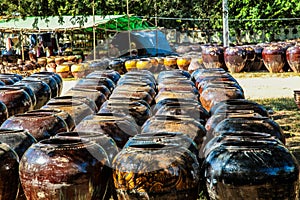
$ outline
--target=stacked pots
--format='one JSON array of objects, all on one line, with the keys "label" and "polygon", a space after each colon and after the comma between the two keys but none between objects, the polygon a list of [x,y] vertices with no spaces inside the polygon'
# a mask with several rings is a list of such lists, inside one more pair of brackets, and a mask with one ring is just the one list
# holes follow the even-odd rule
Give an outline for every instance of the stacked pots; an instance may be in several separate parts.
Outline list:
[{"label": "stacked pots", "polygon": [[199,155],[204,161],[202,171],[206,185],[206,195],[211,199],[270,199],[274,198],[291,199],[298,199],[299,179],[299,174],[298,163],[294,157],[285,146],[285,138],[279,125],[269,117],[269,115],[265,108],[261,105],[251,101],[242,99],[221,101],[210,109],[211,116],[206,124],[207,134]]}]

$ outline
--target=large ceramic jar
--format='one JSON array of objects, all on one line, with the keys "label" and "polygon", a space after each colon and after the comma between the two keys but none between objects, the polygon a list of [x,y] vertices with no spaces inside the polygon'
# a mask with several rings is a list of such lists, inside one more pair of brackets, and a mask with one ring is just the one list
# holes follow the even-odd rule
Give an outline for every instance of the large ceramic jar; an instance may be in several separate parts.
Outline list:
[{"label": "large ceramic jar", "polygon": [[291,199],[295,200],[299,198],[299,167],[296,160],[286,147],[275,142],[265,140],[261,139],[262,140],[250,141],[237,141],[230,143],[225,143],[217,147],[208,154],[204,163],[205,177],[209,198],[214,200],[219,199],[221,200],[238,199]]},{"label": "large ceramic jar", "polygon": [[256,55],[255,50],[252,46],[243,46],[246,51],[246,55],[247,57],[245,65],[243,71],[248,71],[246,72],[252,71],[253,67],[253,65],[255,58]]},{"label": "large ceramic jar", "polygon": [[23,89],[30,97],[32,104],[33,108],[35,107],[37,102],[35,94],[33,90],[30,86],[26,85],[19,84],[17,85],[13,85],[5,86],[3,87],[12,88],[16,88]]},{"label": "large ceramic jar", "polygon": [[117,85],[117,86],[115,90],[116,91],[138,91],[136,92],[142,91],[147,92],[153,99],[156,95],[156,91],[153,88],[148,85],[140,86],[137,84],[126,84],[122,85]]},{"label": "large ceramic jar", "polygon": [[150,70],[152,66],[151,59],[149,58],[139,58],[141,59],[137,59],[136,65],[136,69],[139,70]]},{"label": "large ceramic jar", "polygon": [[43,81],[27,80],[22,79],[24,80],[21,81],[16,83],[15,85],[22,85],[29,86],[33,91],[35,95],[36,99],[36,103],[34,107],[34,109],[39,109],[49,101],[51,97],[51,89],[48,84]]},{"label": "large ceramic jar", "polygon": [[24,80],[44,81],[44,82],[48,84],[48,85],[51,89],[51,98],[57,97],[59,92],[59,88],[57,83],[55,79],[53,77],[45,75],[32,75],[30,76],[29,76],[23,79]]},{"label": "large ceramic jar", "polygon": [[217,80],[206,78],[198,84],[198,90],[199,94],[202,94],[203,90],[207,87],[213,86],[214,85],[225,87],[235,87],[241,91],[242,92],[244,92],[242,87],[240,86],[238,82],[234,81],[227,81]]},{"label": "large ceramic jar", "polygon": [[121,77],[121,76],[117,71],[111,70],[102,70],[100,71],[94,71],[90,73],[85,77],[88,78],[94,78],[105,77],[110,78],[116,85],[118,81]]},{"label": "large ceramic jar", "polygon": [[109,63],[110,70],[111,69],[117,71],[118,73],[122,75],[122,74],[126,73],[126,69],[125,67],[124,60],[118,58],[111,60]]},{"label": "large ceramic jar", "polygon": [[270,45],[263,48],[262,56],[264,64],[269,72],[272,73],[276,73],[281,72],[285,64],[285,53],[284,48],[278,45]]},{"label": "large ceramic jar", "polygon": [[109,162],[106,152],[102,147],[95,143],[90,141],[77,138],[64,138],[60,137],[43,140],[31,146],[21,159],[19,171],[20,173],[20,179],[27,199],[37,200],[42,199],[84,199],[86,200],[101,199],[105,196],[106,190],[108,186],[109,174],[109,170],[107,166]]},{"label": "large ceramic jar", "polygon": [[202,54],[203,64],[205,67],[206,68],[225,68],[224,55],[224,48],[220,46],[206,46],[202,47]]},{"label": "large ceramic jar", "polygon": [[118,86],[114,91],[110,97],[110,99],[119,98],[123,98],[121,97],[128,98],[135,98],[137,99],[146,101],[149,105],[152,105],[153,99],[153,98],[148,92],[141,90],[133,90],[135,88],[132,88],[132,90],[127,90],[118,89]]},{"label": "large ceramic jar", "polygon": [[225,49],[224,56],[224,60],[229,72],[233,73],[237,73],[242,71],[246,63],[247,57],[247,51],[243,48],[245,47],[238,46],[234,46],[236,47],[228,47]]},{"label": "large ceramic jar", "polygon": [[58,86],[58,95],[56,96],[60,96],[62,92],[63,88],[63,81],[61,77],[61,75],[60,77],[57,73],[45,71],[46,72],[36,72],[30,76],[49,76],[53,77],[56,81]]},{"label": "large ceramic jar", "polygon": [[115,86],[114,82],[109,78],[105,77],[100,77],[98,78],[84,78],[79,80],[76,84],[76,85],[81,86],[79,85],[84,85],[88,86],[90,85],[99,86],[103,85],[107,87],[111,93],[114,90]]},{"label": "large ceramic jar", "polygon": [[253,48],[255,52],[255,56],[254,60],[252,64],[251,71],[258,71],[262,69],[264,65],[262,57],[262,54],[264,47],[261,45],[256,44],[258,45],[253,45],[252,48]]},{"label": "large ceramic jar", "polygon": [[162,91],[158,92],[155,98],[155,101],[156,103],[163,100],[167,98],[181,98],[194,100],[198,100],[199,96],[199,94],[192,93],[191,91]]},{"label": "large ceramic jar", "polygon": [[17,198],[19,187],[19,158],[17,154],[8,144],[1,142],[0,143],[0,166],[2,166],[0,169],[0,174],[1,178],[0,185],[0,198],[4,200],[14,200]]},{"label": "large ceramic jar", "polygon": [[167,69],[178,69],[177,62],[177,57],[175,56],[167,56],[165,57],[164,58],[164,65],[166,68]]},{"label": "large ceramic jar", "polygon": [[123,149],[116,157],[113,162],[113,173],[114,183],[118,199],[134,200],[143,199],[165,200],[170,199],[183,199],[187,198],[192,200],[197,199],[199,192],[198,188],[199,178],[199,164],[196,158],[188,149],[174,145],[169,145],[157,144],[136,144]]},{"label": "large ceramic jar", "polygon": [[1,87],[0,88],[0,101],[1,101],[6,105],[8,112],[9,116],[12,116],[19,113],[24,113],[27,111],[33,110],[33,107],[32,102],[30,97],[26,91],[20,88],[16,88],[12,87],[10,88],[3,86]]},{"label": "large ceramic jar", "polygon": [[55,101],[49,102],[40,109],[59,109],[64,111],[70,114],[74,120],[76,125],[77,124],[80,123],[81,120],[85,117],[89,115],[94,113],[94,111],[86,104],[76,100],[68,101],[69,100],[62,101],[64,100],[57,100],[59,101]]},{"label": "large ceramic jar", "polygon": [[123,147],[130,137],[132,137],[137,134],[139,133],[138,130],[137,124],[130,117],[125,115],[126,114],[114,113],[97,113],[99,114],[90,115],[86,117],[75,127],[75,131],[83,132],[102,133],[112,138],[116,143],[119,148],[123,148]]},{"label": "large ceramic jar", "polygon": [[1,126],[1,128],[12,129],[21,129],[28,130],[31,135],[38,141],[49,138],[59,132],[64,132],[69,131],[66,122],[61,118],[52,114],[46,113],[25,113],[21,114],[17,114],[7,119]]},{"label": "large ceramic jar", "polygon": [[183,56],[181,57],[177,57],[177,65],[180,70],[183,70],[188,71],[188,69],[190,65],[192,59],[191,57]]},{"label": "large ceramic jar", "polygon": [[289,47],[286,51],[286,58],[288,63],[290,67],[294,72],[299,73],[300,71],[300,46],[298,45],[293,46]]}]

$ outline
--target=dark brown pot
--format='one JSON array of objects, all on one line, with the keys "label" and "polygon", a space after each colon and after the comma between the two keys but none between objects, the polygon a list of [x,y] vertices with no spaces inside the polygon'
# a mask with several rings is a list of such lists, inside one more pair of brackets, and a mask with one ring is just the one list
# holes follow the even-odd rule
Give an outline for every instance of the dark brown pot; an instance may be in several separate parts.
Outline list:
[{"label": "dark brown pot", "polygon": [[151,87],[147,85],[143,86],[140,86],[132,84],[126,84],[122,85],[118,85],[115,89],[114,91],[142,91],[147,92],[153,99],[156,95],[156,91]]},{"label": "dark brown pot", "polygon": [[[198,89],[203,88],[203,86],[201,85],[208,83],[206,82],[219,81],[230,81],[237,82],[235,78],[233,77],[228,73],[226,73],[219,75],[217,74],[213,75],[215,74],[209,75],[209,74],[198,76],[198,77],[195,82],[195,84]],[[203,91],[201,90],[200,90],[201,92]]]},{"label": "dark brown pot", "polygon": [[11,88],[9,87],[16,88],[17,88],[25,90],[30,97],[32,104],[33,108],[35,107],[37,102],[35,94],[33,90],[30,86],[26,85],[23,85],[20,84],[16,85],[10,85],[5,87]]},{"label": "dark brown pot", "polygon": [[59,92],[59,87],[56,81],[53,77],[45,75],[33,75],[29,76],[23,79],[24,80],[28,80],[43,81],[48,84],[48,85],[51,89],[51,98],[57,97]]},{"label": "dark brown pot", "polygon": [[72,131],[75,127],[75,122],[71,115],[68,113],[62,110],[58,109],[51,109],[44,108],[42,109],[37,109],[32,111],[26,112],[29,113],[43,113],[52,114],[57,116],[61,118],[65,121],[67,125],[69,130]]},{"label": "dark brown pot", "polygon": [[79,82],[73,87],[76,89],[87,89],[96,90],[104,94],[107,99],[110,97],[111,93],[109,89],[104,85],[96,85],[92,83],[88,83],[86,80],[84,83],[79,83]]},{"label": "dark brown pot", "polygon": [[12,116],[19,113],[24,113],[27,111],[33,110],[33,107],[31,99],[27,92],[25,92],[25,90],[18,88],[14,88],[12,87],[10,88],[3,86],[1,87],[0,88],[0,100],[6,105],[8,112],[9,116]]},{"label": "dark brown pot", "polygon": [[22,85],[29,86],[33,91],[36,97],[36,104],[34,107],[34,109],[39,109],[49,101],[51,97],[51,89],[48,84],[43,81],[29,80],[24,80],[24,79],[21,81],[16,83],[15,85]]},{"label": "dark brown pot", "polygon": [[36,72],[30,76],[49,76],[54,78],[57,83],[58,87],[58,92],[57,96],[60,96],[62,92],[63,88],[63,81],[61,77],[62,76],[60,76],[57,74],[53,72],[48,72],[44,71],[46,72]]},{"label": "dark brown pot", "polygon": [[290,67],[294,72],[299,73],[300,71],[300,46],[298,45],[290,47],[286,50],[286,58],[288,63]]},{"label": "dark brown pot", "polygon": [[246,63],[247,57],[247,52],[243,47],[239,46],[234,46],[236,47],[227,47],[225,50],[224,54],[224,58],[226,66],[227,67],[229,72],[234,73],[238,73],[242,71]]},{"label": "dark brown pot", "polygon": [[255,52],[255,58],[252,65],[251,71],[258,71],[264,68],[264,65],[262,57],[262,53],[264,48],[262,47],[264,46],[258,45],[254,45],[252,46]]},{"label": "dark brown pot", "polygon": [[137,124],[125,115],[124,114],[114,113],[99,113],[94,115],[90,115],[86,117],[75,127],[75,131],[83,132],[102,133],[112,138],[116,143],[119,148],[123,148],[123,147],[130,137],[134,136],[134,135],[138,134],[138,131]]},{"label": "dark brown pot", "polygon": [[[38,200],[42,198],[47,199],[82,199],[91,200],[102,199],[105,195],[110,174],[107,165],[109,163],[107,155],[102,147],[95,143],[87,140],[81,140],[78,138],[64,138],[60,137],[56,138],[46,139],[31,146],[21,159],[19,171],[20,171],[20,179],[27,199]],[[36,180],[33,185],[32,180]]]},{"label": "dark brown pot", "polygon": [[202,55],[203,63],[206,69],[207,68],[227,68],[225,67],[224,56],[224,48],[219,46],[204,46],[206,47],[202,47]]},{"label": "dark brown pot", "polygon": [[196,94],[189,91],[162,91],[158,92],[155,98],[155,101],[156,103],[163,100],[167,98],[181,98],[194,100],[198,100],[199,96],[199,94]]},{"label": "dark brown pot", "polygon": [[121,77],[121,76],[117,71],[111,70],[104,70],[100,71],[94,71],[87,75],[86,78],[96,78],[105,77],[110,78],[116,85],[118,81]]},{"label": "dark brown pot", "polygon": [[86,97],[93,100],[99,109],[100,109],[101,105],[107,100],[106,96],[101,92],[97,90],[92,89],[76,88],[73,87],[65,93],[65,96],[71,96],[82,97]]},{"label": "dark brown pot", "polygon": [[196,69],[191,75],[190,79],[195,83],[198,78],[200,77],[200,80],[205,77],[207,76],[211,76],[227,74],[229,73],[224,70],[225,69],[219,68],[212,68],[206,69],[198,68],[200,69]]},{"label": "dark brown pot", "polygon": [[153,98],[149,93],[142,90],[139,91],[135,90],[120,90],[119,91],[118,86],[114,91],[110,97],[110,99],[117,98],[123,98],[121,97],[128,98],[134,98],[138,100],[142,100],[146,101],[149,105],[152,105],[153,101]]},{"label": "dark brown pot", "polygon": [[264,64],[270,73],[276,73],[281,72],[285,64],[285,52],[283,48],[281,46],[277,45],[272,45],[264,47],[262,54],[262,56]]},{"label": "dark brown pot", "polygon": [[163,71],[159,72],[158,76],[157,77],[157,82],[159,83],[165,80],[165,79],[174,78],[183,78],[188,79],[192,76],[186,71],[180,70],[171,70],[169,71]]},{"label": "dark brown pot", "polygon": [[1,126],[1,128],[12,129],[21,129],[28,130],[31,135],[38,141],[48,138],[55,135],[56,133],[60,132],[64,132],[68,131],[68,127],[65,121],[61,118],[55,115],[47,113],[25,113],[23,114],[17,114],[7,119]]},{"label": "dark brown pot", "polygon": [[238,82],[234,81],[226,81],[211,79],[204,79],[198,86],[198,91],[200,95],[206,87],[209,87],[215,85],[222,87],[234,87],[238,89],[242,92],[244,92],[242,87],[240,86]]},{"label": "dark brown pot", "polygon": [[0,169],[0,174],[1,178],[0,185],[0,197],[1,199],[10,200],[15,200],[18,194],[19,186],[19,158],[17,154],[8,144],[0,142],[0,165],[2,166]]},{"label": "dark brown pot", "polygon": [[8,112],[7,107],[1,100],[0,102],[0,126],[7,118],[8,120],[9,115]]},{"label": "dark brown pot", "polygon": [[246,61],[245,65],[243,69],[243,71],[250,72],[248,71],[252,71],[253,67],[253,65],[255,58],[256,55],[255,50],[252,46],[243,46],[246,51],[247,60]]},{"label": "dark brown pot", "polygon": [[134,199],[134,200],[147,198],[156,200],[179,199],[187,198],[192,200],[196,200],[199,194],[198,188],[199,178],[199,164],[196,158],[188,149],[174,145],[154,144],[136,144],[123,149],[116,157],[113,162],[113,177],[118,199]]},{"label": "dark brown pot", "polygon": [[67,100],[63,101],[64,100],[58,100],[60,101],[55,101],[49,102],[41,108],[44,109],[59,109],[64,111],[70,114],[74,120],[76,125],[80,123],[81,120],[85,117],[94,113],[94,111],[86,104],[76,100],[72,100],[72,101]]},{"label": "dark brown pot", "polygon": [[76,84],[76,85],[80,85],[95,86],[99,86],[103,85],[107,87],[110,91],[111,92],[113,91],[116,86],[115,86],[114,82],[110,79],[106,77],[101,77],[97,78],[84,78],[79,80]]}]

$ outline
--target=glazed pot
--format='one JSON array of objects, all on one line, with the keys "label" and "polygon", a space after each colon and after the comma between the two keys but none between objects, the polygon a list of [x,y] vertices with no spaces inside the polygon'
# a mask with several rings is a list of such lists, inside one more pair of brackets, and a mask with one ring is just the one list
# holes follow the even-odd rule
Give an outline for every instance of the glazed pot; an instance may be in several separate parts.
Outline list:
[{"label": "glazed pot", "polygon": [[190,117],[181,115],[174,116],[166,115],[155,115],[148,119],[143,125],[141,129],[142,134],[146,133],[161,132],[180,132],[185,134],[191,138],[197,145],[200,148],[202,144],[204,136],[206,135],[206,131],[203,125],[198,121]]},{"label": "glazed pot", "polygon": [[198,189],[199,177],[197,176],[199,173],[199,164],[196,158],[188,149],[174,145],[169,145],[157,144],[136,144],[122,150],[116,157],[113,162],[113,173],[114,183],[118,199],[145,199],[145,198],[158,200],[175,199],[182,199],[186,198],[193,199],[197,199],[199,193]]},{"label": "glazed pot", "polygon": [[48,103],[55,102],[64,102],[68,101],[70,102],[74,102],[78,101],[84,103],[90,107],[93,111],[94,113],[98,112],[98,108],[94,101],[91,99],[87,97],[71,96],[59,96],[61,97],[57,97],[50,99]]},{"label": "glazed pot", "polygon": [[30,80],[39,81],[43,81],[48,84],[51,89],[51,98],[57,97],[59,92],[59,88],[57,83],[55,79],[53,77],[45,75],[32,75],[30,76],[29,76],[23,79],[24,80]]},{"label": "glazed pot", "polygon": [[71,74],[70,67],[68,64],[64,63],[57,65],[56,68],[56,73],[62,78],[68,78],[70,75]]},{"label": "glazed pot", "polygon": [[26,85],[19,84],[17,85],[13,85],[5,86],[3,87],[12,88],[16,88],[23,89],[30,97],[32,104],[33,108],[35,108],[37,102],[35,94],[33,90],[30,86]]},{"label": "glazed pot", "polygon": [[198,100],[198,98],[199,94],[196,94],[189,91],[162,91],[158,92],[155,98],[155,101],[156,103],[163,100],[167,98],[181,98],[194,100]]},{"label": "glazed pot", "polygon": [[272,73],[276,73],[281,72],[285,64],[285,52],[283,48],[281,46],[277,45],[272,45],[264,47],[262,54],[262,56],[264,64],[269,72]]},{"label": "glazed pot", "polygon": [[71,96],[82,97],[86,97],[93,100],[99,109],[100,109],[101,105],[107,100],[106,95],[101,92],[97,90],[91,89],[79,88],[73,87],[65,93],[65,96]]},{"label": "glazed pot", "polygon": [[226,81],[211,79],[203,79],[203,81],[201,81],[198,85],[198,90],[199,94],[202,94],[203,90],[208,87],[214,86],[215,85],[221,87],[234,87],[238,89],[242,92],[244,92],[243,88],[240,86],[238,82],[234,81]]},{"label": "glazed pot", "polygon": [[23,76],[16,73],[1,73],[0,75],[0,79],[3,78],[10,78],[15,82],[21,81],[23,78]]},{"label": "glazed pot", "polygon": [[140,86],[140,85],[133,83],[135,84],[131,84],[117,85],[117,86],[114,92],[119,91],[142,91],[147,92],[153,99],[156,95],[156,91],[151,87],[147,85]]},{"label": "glazed pot", "polygon": [[17,198],[19,187],[19,158],[17,154],[8,144],[1,142],[0,143],[0,165],[2,166],[0,169],[0,174],[1,178],[0,185],[0,197],[1,199],[10,200],[14,200]]},{"label": "glazed pot", "polygon": [[116,144],[119,148],[123,148],[123,147],[130,137],[134,136],[134,135],[138,134],[138,131],[136,123],[128,120],[126,119],[126,115],[122,114],[114,113],[99,113],[94,115],[90,115],[86,117],[75,127],[75,131],[83,132],[102,133],[113,139],[116,143]]},{"label": "glazed pot", "polygon": [[9,115],[7,107],[1,100],[0,103],[0,125],[6,120],[8,119]]},{"label": "glazed pot", "polygon": [[188,79],[190,79],[191,75],[186,71],[180,70],[176,69],[178,70],[162,71],[160,72],[157,77],[157,82],[159,83],[167,78],[171,78],[171,79],[175,77],[183,78]]},{"label": "glazed pot", "polygon": [[62,76],[57,75],[59,74],[52,72],[48,72],[49,71],[45,72],[36,72],[30,76],[49,76],[53,77],[56,81],[58,86],[58,95],[56,96],[60,96],[62,92],[63,88],[63,81],[61,77]]},{"label": "glazed pot", "polygon": [[31,80],[24,80],[24,79],[21,81],[16,83],[15,85],[22,85],[29,86],[33,91],[36,97],[36,104],[34,107],[34,109],[39,109],[49,101],[51,97],[51,89],[48,84],[43,81]]},{"label": "glazed pot", "polygon": [[[27,199],[37,200],[42,198],[47,199],[84,199],[88,200],[97,199],[102,199],[105,195],[110,174],[107,166],[109,162],[106,152],[102,147],[95,143],[90,141],[77,138],[65,138],[59,137],[44,140],[32,145],[22,158],[20,162],[20,179]],[[34,184],[31,180],[35,180]]]},{"label": "glazed pot", "polygon": [[7,119],[1,126],[1,128],[12,129],[21,129],[28,130],[31,135],[38,141],[49,138],[59,132],[64,132],[69,131],[68,127],[65,121],[61,118],[55,115],[48,113],[24,113],[22,114],[17,114]]},{"label": "glazed pot", "polygon": [[299,167],[296,160],[286,147],[275,142],[267,141],[262,139],[255,141],[238,141],[230,143],[225,143],[211,151],[206,158],[204,163],[205,177],[208,193],[210,199],[284,199],[298,199],[299,179]]},{"label": "glazed pot", "polygon": [[216,104],[222,101],[230,99],[244,99],[244,93],[239,89],[235,87],[227,87],[215,85],[210,85],[212,86],[207,86],[202,92],[199,99],[203,107],[209,112],[212,107]]},{"label": "glazed pot", "polygon": [[[201,86],[202,85],[208,83],[206,82],[219,81],[230,81],[235,82],[237,83],[236,79],[233,77],[228,73],[220,75],[210,75],[198,76],[197,80],[196,78],[195,84],[198,89],[199,90]],[[202,90],[201,91],[202,93]]]},{"label": "glazed pot", "polygon": [[224,56],[224,60],[229,72],[233,73],[237,73],[242,71],[246,63],[247,57],[247,52],[243,47],[239,46],[234,46],[236,47],[228,47],[225,49]]},{"label": "glazed pot", "polygon": [[224,51],[223,47],[219,46],[206,46],[202,47],[202,56],[203,64],[205,67],[206,68],[227,68],[225,67],[224,56]]},{"label": "glazed pot", "polygon": [[255,52],[255,56],[252,66],[251,71],[258,71],[262,69],[263,69],[264,65],[262,57],[262,54],[264,47],[260,45],[254,45],[252,46]]},{"label": "glazed pot", "polygon": [[1,87],[0,88],[0,101],[1,101],[6,105],[9,117],[19,113],[24,113],[27,111],[33,110],[33,107],[32,102],[30,97],[26,91],[20,88],[16,88],[12,87],[11,88],[3,86]]},{"label": "glazed pot", "polygon": [[12,85],[18,81],[15,81],[13,77],[8,77],[6,76],[2,77],[4,76],[0,77],[0,81],[4,83],[6,85]]},{"label": "glazed pot", "polygon": [[50,109],[44,108],[42,109],[38,109],[26,112],[27,113],[37,113],[35,114],[41,113],[52,114],[59,117],[64,120],[67,125],[68,129],[68,130],[72,131],[75,127],[75,122],[72,116],[68,113],[62,110],[58,109]]},{"label": "glazed pot", "polygon": [[99,86],[103,85],[107,87],[110,91],[111,92],[113,91],[116,86],[115,86],[114,82],[110,79],[106,77],[101,77],[97,78],[87,78],[81,79],[75,84],[78,85],[83,85],[87,86],[91,85],[95,86]]},{"label": "glazed pot", "polygon": [[193,82],[197,82],[196,81],[200,76],[200,80],[205,77],[208,76],[224,75],[224,74],[228,75],[228,71],[227,73],[223,68],[213,68],[203,69],[201,68],[196,70],[189,76],[191,76],[190,78]]},{"label": "glazed pot", "polygon": [[152,105],[153,99],[153,98],[148,92],[141,90],[140,91],[136,90],[121,90],[117,87],[114,91],[110,97],[110,99],[119,98],[123,98],[124,96],[125,100],[127,98],[136,98],[138,100],[142,100],[146,101],[149,105]]},{"label": "glazed pot", "polygon": [[110,61],[109,64],[109,68],[116,71],[120,74],[122,75],[122,74],[126,73],[126,69],[125,67],[124,60],[120,59],[114,59]]},{"label": "glazed pot", "polygon": [[177,57],[177,65],[180,70],[188,71],[188,69],[192,59],[190,58],[192,57],[181,56],[183,57]]},{"label": "glazed pot", "polygon": [[105,77],[110,78],[116,85],[118,81],[121,77],[121,76],[117,71],[111,70],[102,70],[100,71],[94,71],[90,73],[85,77],[88,78],[96,78]]},{"label": "glazed pot", "polygon": [[169,68],[170,69],[178,69],[177,62],[177,57],[175,56],[168,56],[164,57],[164,65],[168,71]]},{"label": "glazed pot", "polygon": [[80,63],[75,63],[77,64],[73,64],[71,67],[71,71],[72,75],[75,79],[80,79],[85,77],[86,73],[86,69],[85,65]]},{"label": "glazed pot", "polygon": [[286,51],[286,58],[288,63],[290,67],[294,72],[299,73],[300,71],[300,46],[298,45],[293,46],[289,47]]},{"label": "glazed pot", "polygon": [[77,100],[71,100],[73,101],[65,100],[58,100],[60,101],[55,101],[49,102],[40,109],[59,109],[69,113],[74,120],[76,125],[85,117],[94,113],[94,112],[88,105]]},{"label": "glazed pot", "polygon": [[139,58],[141,59],[137,59],[136,65],[136,69],[139,70],[150,70],[152,66],[151,59],[147,58]]},{"label": "glazed pot", "polygon": [[250,72],[248,71],[252,71],[253,67],[253,64],[255,60],[256,52],[255,54],[255,49],[251,46],[244,46],[245,51],[246,49],[246,54],[247,58],[243,71]]}]

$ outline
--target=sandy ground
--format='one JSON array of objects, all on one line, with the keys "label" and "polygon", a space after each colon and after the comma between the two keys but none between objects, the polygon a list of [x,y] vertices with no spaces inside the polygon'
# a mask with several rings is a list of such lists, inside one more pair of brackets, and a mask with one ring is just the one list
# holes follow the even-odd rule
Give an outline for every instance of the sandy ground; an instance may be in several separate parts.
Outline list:
[{"label": "sandy ground", "polygon": [[[248,99],[254,99],[273,98],[288,97],[292,98],[293,96],[293,91],[296,90],[300,90],[300,77],[292,77],[284,78],[274,77],[271,77],[267,78],[235,78],[242,87],[243,88],[245,93],[245,97]],[[64,81],[63,91],[62,94],[63,94],[76,84],[77,81]]]}]

